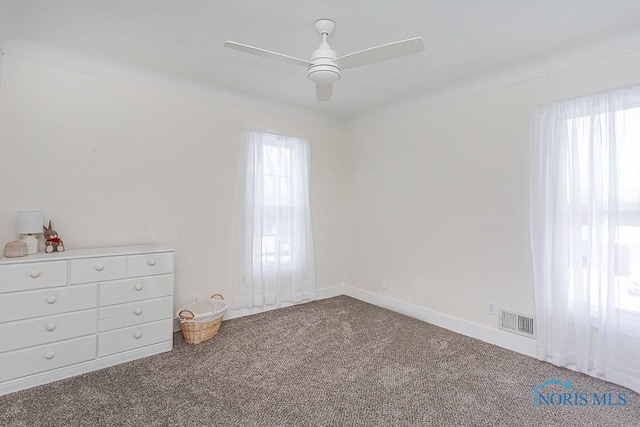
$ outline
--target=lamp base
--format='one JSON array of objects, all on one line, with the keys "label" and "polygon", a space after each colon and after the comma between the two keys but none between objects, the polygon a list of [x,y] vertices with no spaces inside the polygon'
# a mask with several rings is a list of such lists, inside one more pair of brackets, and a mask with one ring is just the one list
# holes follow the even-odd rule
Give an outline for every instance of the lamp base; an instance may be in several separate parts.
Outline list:
[{"label": "lamp base", "polygon": [[25,243],[27,246],[27,253],[28,255],[37,254],[38,252],[38,244],[39,242],[35,235],[29,234],[24,237],[21,241]]}]

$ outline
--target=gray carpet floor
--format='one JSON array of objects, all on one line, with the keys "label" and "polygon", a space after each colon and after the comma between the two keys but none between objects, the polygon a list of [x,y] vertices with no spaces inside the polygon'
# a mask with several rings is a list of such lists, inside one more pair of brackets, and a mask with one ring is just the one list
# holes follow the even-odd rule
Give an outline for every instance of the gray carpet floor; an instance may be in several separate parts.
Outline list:
[{"label": "gray carpet floor", "polygon": [[[585,426],[640,425],[640,395],[616,385],[551,365],[348,297],[341,296],[224,322],[217,336],[201,345],[186,345],[179,333],[175,335],[175,349],[170,352],[0,397],[0,426],[442,426]],[[541,406],[534,409],[532,388],[552,378],[571,380],[575,390],[587,393],[626,393],[627,404],[623,406]]]}]

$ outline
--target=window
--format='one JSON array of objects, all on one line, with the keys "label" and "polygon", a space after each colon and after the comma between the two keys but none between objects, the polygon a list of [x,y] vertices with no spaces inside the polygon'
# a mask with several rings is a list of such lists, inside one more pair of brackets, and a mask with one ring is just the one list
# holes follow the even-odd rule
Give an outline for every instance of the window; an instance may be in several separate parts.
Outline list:
[{"label": "window", "polygon": [[631,87],[540,106],[535,110],[532,161],[531,204],[531,238],[535,296],[538,357],[561,366],[575,365],[582,372],[602,376],[607,380],[640,392],[640,253],[640,87]]},{"label": "window", "polygon": [[286,301],[295,302],[315,298],[315,279],[314,256],[309,197],[310,148],[308,142],[297,138],[261,132],[245,131],[239,168],[234,215],[234,230],[232,260],[231,308],[276,305]]},{"label": "window", "polygon": [[[583,275],[582,280],[588,284],[598,281],[614,287],[615,306],[622,310],[640,313],[640,107],[617,110],[613,113],[579,117],[567,121],[568,135],[575,137],[578,162],[580,193]],[[614,263],[612,281],[601,281],[601,270],[591,267],[595,261]],[[599,302],[598,294],[604,290],[597,286],[588,286],[591,301]],[[615,159],[605,162],[599,161],[602,151],[615,153]],[[603,218],[607,218],[606,222],[610,227],[593,226]],[[611,251],[601,247],[610,241],[614,244]],[[600,129],[592,133],[593,122]],[[575,285],[575,280],[571,280],[571,291]],[[609,147],[614,139],[615,147]]]},{"label": "window", "polygon": [[292,153],[291,148],[278,144],[278,139],[266,138],[265,142],[259,149],[258,158],[256,162],[256,175],[261,175],[263,185],[260,196],[264,202],[264,212],[262,228],[262,234],[255,237],[259,240],[254,244],[260,248],[260,254],[263,264],[271,266],[278,264],[282,266],[291,267],[291,240],[292,234],[291,221],[295,208],[292,198],[292,177],[291,173],[292,161]]}]

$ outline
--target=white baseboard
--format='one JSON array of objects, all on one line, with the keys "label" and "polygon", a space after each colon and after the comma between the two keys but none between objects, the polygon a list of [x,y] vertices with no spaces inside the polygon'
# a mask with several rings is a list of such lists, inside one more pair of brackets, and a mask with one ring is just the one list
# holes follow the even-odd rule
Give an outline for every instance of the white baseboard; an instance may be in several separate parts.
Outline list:
[{"label": "white baseboard", "polygon": [[[245,308],[232,310],[233,309],[228,309],[224,315],[223,322],[237,318],[243,317],[269,311],[294,305],[293,303],[289,303],[285,302],[278,306],[272,306],[261,308],[256,307],[249,309]],[[174,332],[178,332],[182,330],[181,329],[180,322],[178,318],[174,318],[174,322],[173,326]],[[310,302],[309,300],[304,302]]]},{"label": "white baseboard", "polygon": [[316,296],[318,300],[330,298],[346,294],[345,293],[345,286],[342,284],[334,286],[324,288],[316,290]]},{"label": "white baseboard", "polygon": [[[281,305],[276,307],[270,306],[270,307],[246,309],[228,310],[227,311],[224,317],[224,321],[246,316],[260,313],[294,305],[293,303],[282,303]],[[340,285],[321,288],[316,290],[316,300],[319,300],[344,295],[344,287],[341,283]],[[177,332],[181,330],[180,324],[178,319],[174,319],[174,332]],[[301,303],[311,302],[309,300]]]},{"label": "white baseboard", "polygon": [[343,286],[344,294],[362,301],[441,327],[510,350],[536,358],[536,340],[514,334],[495,328],[490,327],[431,310],[417,305],[373,293],[349,286]]}]

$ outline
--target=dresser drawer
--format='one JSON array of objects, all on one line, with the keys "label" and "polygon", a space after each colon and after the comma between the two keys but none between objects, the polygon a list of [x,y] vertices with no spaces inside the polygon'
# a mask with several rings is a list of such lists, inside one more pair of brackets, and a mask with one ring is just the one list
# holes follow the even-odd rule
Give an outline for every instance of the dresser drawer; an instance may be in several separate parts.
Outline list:
[{"label": "dresser drawer", "polygon": [[166,297],[159,299],[145,300],[133,303],[114,305],[107,307],[101,307],[99,310],[99,323],[98,330],[102,332],[111,330],[149,322],[157,321],[173,317],[173,297]]},{"label": "dresser drawer", "polygon": [[100,283],[100,306],[117,304],[138,301],[147,299],[173,295],[173,275],[162,275],[149,277],[123,280],[105,283]]},{"label": "dresser drawer", "polygon": [[24,319],[41,316],[48,316],[56,314],[93,308],[97,306],[97,284],[87,284],[87,285],[14,293],[4,294],[0,295],[0,322],[4,322]]},{"label": "dresser drawer", "polygon": [[94,359],[96,352],[96,337],[94,335],[86,337],[54,343],[6,353],[0,354],[0,381],[5,381],[24,376],[54,369],[89,360]]},{"label": "dresser drawer", "polygon": [[125,265],[126,257],[122,256],[116,257],[105,257],[78,259],[70,261],[70,284],[77,284],[104,281],[122,279],[125,277]]},{"label": "dresser drawer", "polygon": [[27,263],[21,264],[0,266],[0,293],[63,286],[67,285],[67,261],[54,261],[50,262]]},{"label": "dresser drawer", "polygon": [[172,340],[173,334],[173,319],[167,319],[157,322],[149,323],[137,326],[101,333],[98,336],[98,357],[102,357],[121,352],[134,349],[161,342]]},{"label": "dresser drawer", "polygon": [[173,253],[152,253],[150,254],[132,255],[127,257],[127,273],[128,277],[137,277],[153,275],[168,274],[173,273],[174,268],[173,263],[174,258]]},{"label": "dresser drawer", "polygon": [[0,352],[14,350],[31,346],[34,346],[61,340],[69,339],[96,333],[96,309],[88,310],[64,314],[53,316],[0,324]]}]

